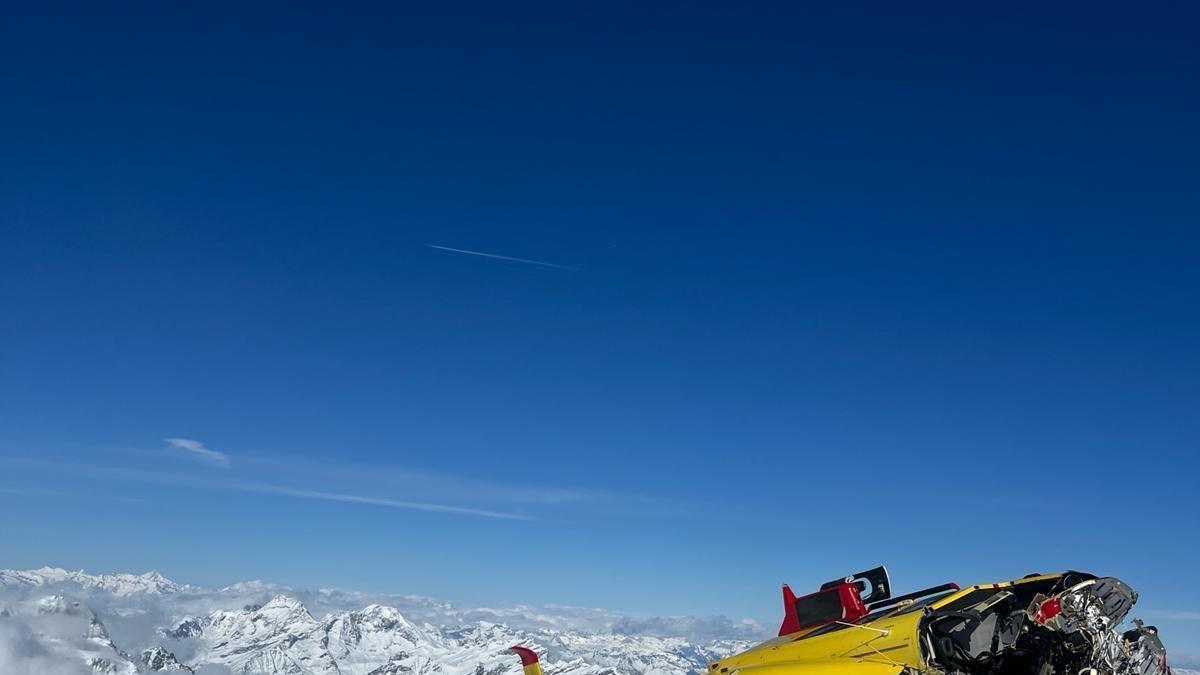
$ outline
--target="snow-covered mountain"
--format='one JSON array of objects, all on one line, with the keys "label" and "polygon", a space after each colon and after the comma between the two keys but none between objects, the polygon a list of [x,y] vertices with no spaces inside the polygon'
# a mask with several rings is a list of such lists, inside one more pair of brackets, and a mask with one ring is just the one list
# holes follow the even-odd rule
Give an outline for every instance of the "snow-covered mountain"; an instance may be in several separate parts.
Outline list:
[{"label": "snow-covered mountain", "polygon": [[156,572],[150,572],[138,575],[132,574],[105,574],[97,575],[87,574],[83,570],[71,571],[58,568],[44,567],[39,569],[26,571],[8,570],[0,570],[0,587],[11,588],[31,587],[35,588],[50,587],[58,585],[74,585],[81,589],[106,592],[118,597],[123,597],[138,594],[160,594],[177,593],[188,589],[188,587],[178,585]]},{"label": "snow-covered mountain", "polygon": [[0,672],[63,673],[89,672],[110,675],[135,675],[141,671],[133,659],[114,644],[103,624],[89,607],[59,595],[49,595],[34,600],[10,604],[0,611]]},{"label": "snow-covered mountain", "polygon": [[[367,594],[328,589],[311,592],[251,581],[215,590],[176,584],[156,573],[94,575],[47,568],[29,571],[0,570],[0,672],[37,673],[41,675],[179,673],[221,673],[293,675],[521,675],[520,663],[507,649],[516,643],[531,646],[541,654],[547,675],[694,675],[702,672],[707,661],[747,646],[761,626],[719,618],[634,618],[600,610],[558,607],[466,608],[414,596],[395,596],[371,603]],[[676,629],[713,635],[669,635]],[[727,639],[712,639],[724,628]]]}]

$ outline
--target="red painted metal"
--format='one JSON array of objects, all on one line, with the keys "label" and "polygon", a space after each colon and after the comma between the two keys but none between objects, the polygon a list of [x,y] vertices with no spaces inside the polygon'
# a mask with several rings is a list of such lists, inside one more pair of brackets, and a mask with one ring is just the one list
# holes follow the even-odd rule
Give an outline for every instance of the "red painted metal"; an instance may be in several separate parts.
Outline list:
[{"label": "red painted metal", "polygon": [[523,667],[533,664],[538,663],[538,658],[536,653],[531,649],[520,646],[514,646],[509,648],[519,656]]},{"label": "red painted metal", "polygon": [[[805,629],[839,621],[854,622],[870,613],[862,600],[857,583],[843,583],[818,592],[797,598],[788,586],[784,584],[783,593],[785,615],[778,635],[785,635]],[[798,613],[797,604],[825,594],[835,594],[841,609],[840,616],[833,616],[814,622],[802,623]]]},{"label": "red painted metal", "polygon": [[1045,601],[1041,604],[1034,618],[1039,623],[1045,623],[1056,616],[1061,612],[1061,600],[1056,597]]},{"label": "red painted metal", "polygon": [[801,630],[795,607],[796,597],[794,593],[786,583],[782,586],[783,602],[785,610],[785,615],[779,631],[780,636]]}]

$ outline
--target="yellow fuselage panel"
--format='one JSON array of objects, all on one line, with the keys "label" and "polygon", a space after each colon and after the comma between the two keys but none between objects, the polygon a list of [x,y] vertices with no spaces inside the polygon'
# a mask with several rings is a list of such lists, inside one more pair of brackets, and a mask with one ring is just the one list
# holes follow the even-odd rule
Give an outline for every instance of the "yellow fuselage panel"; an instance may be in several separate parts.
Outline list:
[{"label": "yellow fuselage panel", "polygon": [[849,665],[855,675],[897,675],[902,671],[902,666],[890,664],[834,660],[786,663],[742,668],[738,670],[738,675],[846,675]]},{"label": "yellow fuselage panel", "polygon": [[[848,626],[820,635],[805,637],[803,632],[777,638],[745,652],[715,662],[709,666],[709,675],[729,675],[736,669],[743,675],[782,675],[785,670],[790,674],[800,670],[807,674],[820,675],[827,671],[844,671],[846,664],[876,664],[886,667],[877,674],[886,675],[904,666],[919,668],[921,664],[918,630],[922,614],[917,611],[886,617],[856,626]],[[856,667],[854,671],[867,675],[876,675],[875,669],[861,669]]]}]

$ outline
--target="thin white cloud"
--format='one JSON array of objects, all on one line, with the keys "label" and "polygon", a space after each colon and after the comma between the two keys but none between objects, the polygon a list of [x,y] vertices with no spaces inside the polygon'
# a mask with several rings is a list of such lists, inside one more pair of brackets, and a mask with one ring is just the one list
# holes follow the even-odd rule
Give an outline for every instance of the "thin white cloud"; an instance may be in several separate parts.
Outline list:
[{"label": "thin white cloud", "polygon": [[363,504],[428,512],[522,521],[545,522],[545,519],[523,514],[429,502],[404,501],[372,496],[319,491],[261,483],[233,483],[208,475],[184,475],[173,473],[165,473],[137,468],[98,465],[20,458],[5,459],[10,464],[17,464],[36,470],[71,474],[93,478],[100,477],[137,483],[186,487],[199,489],[246,492],[270,495]]},{"label": "thin white cloud", "polygon": [[461,515],[469,515],[503,519],[532,521],[537,519],[525,515],[431,503],[402,501],[385,498],[297,489],[265,484],[241,484],[233,486],[237,490],[310,499],[366,504],[394,508]]},{"label": "thin white cloud", "polygon": [[408,468],[392,465],[367,465],[298,456],[261,455],[239,456],[238,468],[245,472],[270,478],[271,483],[289,485],[309,485],[318,484],[332,492],[343,492],[403,495],[410,501],[419,502],[486,504],[515,504],[547,506],[572,505],[584,506],[607,501],[623,501],[623,496],[582,489],[544,485],[524,481],[520,484],[498,480],[488,476],[472,477],[457,474]]},{"label": "thin white cloud", "polygon": [[500,260],[548,267],[572,271],[579,271],[578,268],[547,262],[482,252],[429,244],[428,247],[439,250]]},{"label": "thin white cloud", "polygon": [[[206,472],[164,472],[144,469],[162,450],[123,450],[138,459],[138,467],[116,465],[100,466],[70,462],[9,458],[0,457],[4,461],[18,461],[31,469],[86,474],[139,483],[246,492],[380,506],[390,508],[521,521],[571,521],[581,518],[693,518],[706,507],[705,503],[659,496],[648,496],[583,488],[524,483],[520,485],[490,476],[473,477],[392,466],[370,466],[286,456],[239,454],[236,466],[231,466],[230,458],[196,440],[171,437],[163,440],[177,453],[222,467],[222,476]],[[713,512],[708,517],[728,520],[729,513]]]},{"label": "thin white cloud", "polygon": [[88,494],[58,490],[47,490],[0,487],[0,495],[27,497],[67,498],[78,497],[85,497],[89,500],[99,499],[132,503],[144,503],[146,500],[140,498],[119,496]]},{"label": "thin white cloud", "polygon": [[0,487],[0,494],[23,496],[62,496],[68,493],[60,491],[52,490]]},{"label": "thin white cloud", "polygon": [[204,460],[222,467],[228,467],[230,464],[230,458],[224,453],[208,448],[201,442],[193,439],[175,438],[167,438],[163,441],[174,447],[188,452],[192,457]]},{"label": "thin white cloud", "polygon": [[1142,612],[1141,613],[1148,618],[1155,618],[1167,620],[1190,621],[1200,621],[1200,611],[1162,610],[1149,609]]}]

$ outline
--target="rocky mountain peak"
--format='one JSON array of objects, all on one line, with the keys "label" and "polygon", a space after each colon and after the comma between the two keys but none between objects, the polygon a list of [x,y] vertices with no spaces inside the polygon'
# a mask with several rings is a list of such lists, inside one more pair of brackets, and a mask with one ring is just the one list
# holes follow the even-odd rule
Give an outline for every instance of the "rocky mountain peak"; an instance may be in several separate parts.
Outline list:
[{"label": "rocky mountain peak", "polygon": [[174,654],[161,647],[156,647],[142,651],[141,662],[150,672],[185,673],[194,673],[193,669],[179,662]]}]

